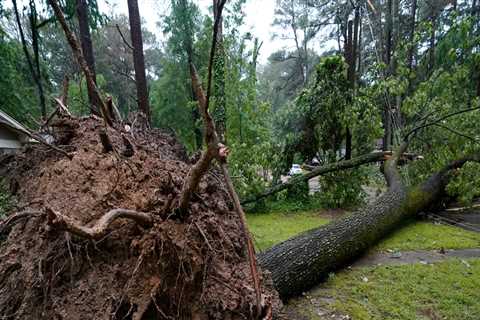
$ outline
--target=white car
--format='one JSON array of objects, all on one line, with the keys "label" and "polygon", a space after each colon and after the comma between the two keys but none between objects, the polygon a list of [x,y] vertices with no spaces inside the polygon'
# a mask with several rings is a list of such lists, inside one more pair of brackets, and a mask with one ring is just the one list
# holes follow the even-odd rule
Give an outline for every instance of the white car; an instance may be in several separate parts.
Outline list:
[{"label": "white car", "polygon": [[302,170],[300,165],[298,164],[293,164],[290,170],[289,171],[289,175],[291,176],[299,174],[302,174]]}]

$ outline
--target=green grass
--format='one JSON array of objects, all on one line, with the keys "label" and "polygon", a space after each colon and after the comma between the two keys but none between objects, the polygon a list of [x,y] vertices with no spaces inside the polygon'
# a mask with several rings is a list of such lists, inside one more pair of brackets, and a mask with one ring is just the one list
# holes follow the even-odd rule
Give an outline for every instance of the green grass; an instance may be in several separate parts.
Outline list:
[{"label": "green grass", "polygon": [[480,319],[480,259],[472,259],[464,261],[454,260],[428,265],[417,264],[398,266],[387,266],[343,271],[337,275],[333,276],[321,287],[308,293],[308,299],[302,298],[292,302],[298,310],[314,319],[320,319],[317,315],[315,304],[322,303],[322,297],[328,295],[331,299],[323,303],[330,308],[344,314],[350,315],[352,319],[359,320],[380,319],[447,319],[470,320]]},{"label": "green grass", "polygon": [[372,249],[372,250],[379,251],[393,250],[397,251],[416,250],[433,250],[442,248],[447,249],[474,248],[480,247],[480,234],[462,229],[458,227],[435,224],[428,222],[421,221],[411,223],[399,229]]},{"label": "green grass", "polygon": [[247,217],[249,228],[254,237],[256,249],[264,250],[299,233],[325,224],[329,222],[329,219],[320,217],[318,213],[312,212],[280,213],[276,212],[276,213],[252,214],[248,214]]},{"label": "green grass", "polygon": [[[340,313],[350,315],[353,320],[374,319],[461,319],[469,320],[480,319],[480,259],[472,259],[465,263],[459,260],[451,260],[430,265],[415,264],[411,265],[374,267],[342,271],[329,279],[326,283],[307,293],[309,297],[303,297],[291,300],[288,304],[312,320],[325,318],[318,316],[319,312],[327,310],[336,310]],[[456,227],[441,225],[421,221],[407,224],[371,249],[375,251],[396,250],[425,250],[469,248],[480,248],[480,235]],[[308,212],[286,213],[250,214],[246,216],[251,231],[255,236],[257,248],[264,249],[304,231],[326,224],[330,221],[318,212],[306,211]],[[321,300],[326,297],[334,299]]]}]

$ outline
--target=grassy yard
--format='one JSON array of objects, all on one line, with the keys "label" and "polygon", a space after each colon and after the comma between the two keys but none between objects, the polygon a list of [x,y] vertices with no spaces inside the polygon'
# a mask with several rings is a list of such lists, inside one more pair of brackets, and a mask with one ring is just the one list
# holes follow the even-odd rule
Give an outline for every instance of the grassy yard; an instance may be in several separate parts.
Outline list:
[{"label": "grassy yard", "polygon": [[293,213],[275,213],[253,214],[247,215],[247,217],[249,228],[254,237],[255,246],[259,250],[264,250],[299,233],[328,223],[330,220],[320,216],[318,213],[312,212],[297,212]]},{"label": "grassy yard", "polygon": [[469,260],[453,260],[427,265],[417,264],[398,266],[387,266],[349,270],[343,271],[332,277],[324,284],[308,293],[308,297],[295,299],[289,303],[302,314],[313,320],[326,318],[319,315],[319,306],[333,310],[340,314],[348,314],[353,320],[388,319],[443,319],[476,320],[480,318],[480,259],[471,259]]},{"label": "grassy yard", "polygon": [[[329,312],[334,311],[340,314],[347,314],[354,320],[381,319],[448,319],[469,320],[480,319],[480,259],[452,260],[427,265],[419,264],[348,269],[331,276],[327,282],[308,292],[306,296],[291,300],[288,305],[295,310],[313,320],[331,318]],[[413,222],[407,224],[372,248],[372,251],[435,250],[439,249],[480,248],[480,234],[450,226],[438,225],[427,222]],[[321,213],[310,211],[298,213],[273,213],[248,215],[248,223],[255,238],[257,247],[263,250],[296,234],[327,223],[331,220]]]}]

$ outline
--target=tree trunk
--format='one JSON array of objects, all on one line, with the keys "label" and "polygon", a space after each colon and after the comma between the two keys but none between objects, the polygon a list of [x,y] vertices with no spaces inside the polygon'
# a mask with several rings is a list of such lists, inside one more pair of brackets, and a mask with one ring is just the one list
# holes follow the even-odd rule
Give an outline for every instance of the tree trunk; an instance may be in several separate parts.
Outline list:
[{"label": "tree trunk", "polygon": [[[354,21],[348,21],[347,40],[347,47],[345,51],[347,61],[348,65],[348,70],[347,74],[353,99],[355,94],[356,78],[356,68],[358,45],[359,34],[360,11],[360,7],[358,3],[355,8]],[[347,125],[346,132],[345,159],[350,160],[352,156],[352,136],[350,128]]]},{"label": "tree trunk", "polygon": [[[217,52],[214,61],[214,94],[215,102],[214,117],[216,125],[217,133],[221,142],[226,144],[226,112],[225,89],[225,52],[223,42],[223,20],[220,16],[216,47],[217,45]],[[215,19],[218,15],[218,8],[219,0],[213,0],[214,15]]]},{"label": "tree trunk", "polygon": [[[345,47],[345,59],[348,65],[347,73],[347,77],[351,87],[353,90],[352,84],[354,83],[355,71],[354,43],[353,36],[353,23],[350,19],[347,24],[347,39]],[[352,138],[350,129],[347,125],[346,129],[345,142],[345,159],[350,161],[352,152]]]},{"label": "tree trunk", "polygon": [[432,26],[430,38],[429,56],[428,69],[428,74],[432,74],[435,64],[435,50],[436,24],[437,16],[432,16],[431,19],[431,24]]},{"label": "tree trunk", "polygon": [[[28,50],[28,47],[22,25],[20,15],[18,9],[17,2],[18,1],[14,0],[12,1],[17,24],[21,40],[22,46],[29,69],[38,91],[40,106],[41,115],[44,120],[46,119],[46,105],[43,87],[40,73],[37,73],[33,65],[32,59]],[[39,67],[37,34],[36,25],[32,25],[35,21],[32,21],[33,14],[35,14],[35,20],[36,20],[36,13],[30,12],[30,19],[32,30],[32,37],[34,44],[34,49],[36,49],[35,56],[35,61]],[[41,70],[38,66],[37,71]],[[32,1],[31,4],[31,10],[32,8]]]},{"label": "tree trunk", "polygon": [[415,50],[415,45],[413,44],[415,32],[416,18],[417,4],[417,0],[412,0],[411,11],[410,16],[410,21],[409,40],[409,44],[410,46],[408,52],[408,57],[407,64],[410,71],[412,70],[413,64],[413,57]]},{"label": "tree trunk", "polygon": [[[51,7],[53,9],[54,13],[64,32],[68,43],[70,45],[73,54],[85,76],[87,87],[94,95],[94,101],[98,101],[100,109],[100,114],[103,115],[104,119],[107,120],[108,116],[107,110],[105,104],[104,104],[99,91],[94,81],[93,74],[88,66],[80,46],[79,42],[72,31],[68,25],[60,6],[56,0],[47,0],[47,2]],[[97,110],[92,109],[92,113],[99,114]]]},{"label": "tree trunk", "polygon": [[133,48],[133,55],[137,93],[138,107],[146,115],[148,123],[150,123],[150,111],[145,66],[143,48],[143,43],[141,27],[141,23],[138,4],[138,0],[128,0],[129,21],[130,23],[131,41]]},{"label": "tree trunk", "polygon": [[[392,50],[392,35],[393,23],[392,12],[393,0],[388,0],[386,5],[385,24],[385,50],[383,56],[384,62],[387,67],[387,71],[385,73],[385,78],[389,75],[390,69],[391,58]],[[391,112],[390,97],[388,93],[385,93],[385,102],[383,116],[384,135],[383,140],[383,150],[388,150],[390,149],[393,133],[392,119]]]},{"label": "tree trunk", "polygon": [[32,46],[34,54],[34,60],[36,73],[38,81],[37,85],[38,87],[41,109],[41,114],[43,119],[46,120],[46,104],[44,91],[42,83],[42,78],[40,65],[39,42],[39,36],[37,24],[37,12],[35,2],[32,0],[30,0],[30,22],[32,38]]},{"label": "tree trunk", "polygon": [[[92,75],[94,83],[96,84],[95,59],[94,58],[93,49],[89,25],[88,9],[87,0],[76,0],[76,12],[79,25],[80,38],[80,42],[83,54],[84,57]],[[87,91],[92,113],[99,110],[100,106],[99,102],[96,100],[96,96],[93,91],[93,88],[89,87]]]},{"label": "tree trunk", "polygon": [[433,203],[440,197],[448,180],[450,171],[460,167],[467,161],[480,161],[480,153],[453,162],[432,176],[422,184],[409,190],[404,186],[396,167],[396,159],[386,161],[385,174],[389,187],[388,191],[374,203],[345,218],[316,229],[311,230],[281,243],[257,255],[258,260],[262,268],[270,271],[272,276],[275,287],[283,299],[302,293],[326,278],[328,274],[349,263],[359,256],[407,218],[416,214]]}]

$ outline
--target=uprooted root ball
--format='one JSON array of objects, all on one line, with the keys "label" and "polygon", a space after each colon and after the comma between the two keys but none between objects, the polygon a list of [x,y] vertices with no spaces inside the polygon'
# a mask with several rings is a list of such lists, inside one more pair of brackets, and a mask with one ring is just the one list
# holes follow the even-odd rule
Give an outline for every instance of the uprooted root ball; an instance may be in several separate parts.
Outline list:
[{"label": "uprooted root ball", "polygon": [[[99,119],[89,117],[80,119],[61,118],[51,125],[58,145],[74,155],[70,159],[42,145],[34,145],[4,162],[2,171],[7,177],[18,201],[17,211],[30,210],[39,212],[23,218],[8,228],[0,228],[0,282],[0,318],[8,319],[253,319],[255,311],[255,295],[246,259],[239,218],[234,212],[221,176],[212,170],[204,177],[192,199],[187,220],[175,219],[174,210],[185,178],[191,165],[183,148],[172,135],[158,130],[134,130],[127,132],[110,128],[106,131],[114,150],[106,153],[98,136],[104,125]],[[101,238],[93,240],[77,236],[49,222],[47,211],[57,212],[75,221],[80,226],[93,226],[108,210],[122,207],[152,215],[153,225],[144,226],[128,219],[116,219]],[[262,289],[265,305],[279,306],[278,298],[264,276]],[[131,143],[132,150],[126,155],[123,150],[128,147],[125,138]]]}]

